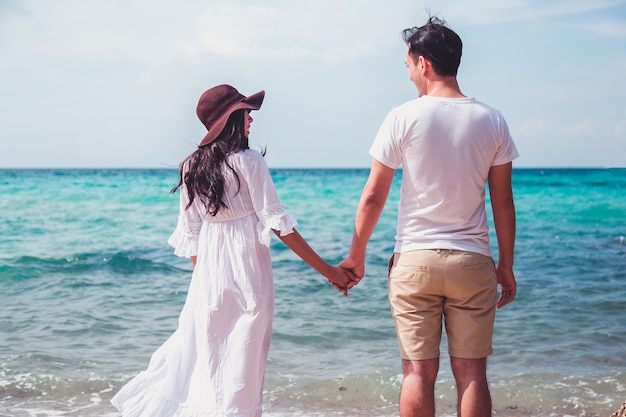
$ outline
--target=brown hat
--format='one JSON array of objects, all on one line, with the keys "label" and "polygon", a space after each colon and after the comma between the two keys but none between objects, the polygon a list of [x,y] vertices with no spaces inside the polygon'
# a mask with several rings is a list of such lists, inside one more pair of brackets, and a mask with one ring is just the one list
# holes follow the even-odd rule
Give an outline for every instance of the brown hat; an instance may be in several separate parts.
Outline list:
[{"label": "brown hat", "polygon": [[208,90],[203,93],[200,98],[197,107],[197,114],[200,120],[207,128],[208,132],[197,147],[201,147],[215,140],[223,130],[230,116],[234,111],[242,109],[258,110],[261,106],[264,98],[265,93],[263,90],[247,97],[241,94],[233,87],[229,85],[219,85]]}]

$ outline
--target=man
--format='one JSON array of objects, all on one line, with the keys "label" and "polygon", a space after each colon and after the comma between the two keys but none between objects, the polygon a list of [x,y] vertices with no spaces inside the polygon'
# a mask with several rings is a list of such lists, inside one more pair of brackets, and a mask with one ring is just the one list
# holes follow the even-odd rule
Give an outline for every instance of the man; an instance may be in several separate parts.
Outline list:
[{"label": "man", "polygon": [[[512,160],[519,157],[505,121],[498,111],[462,94],[456,79],[462,48],[461,39],[438,18],[432,16],[424,26],[407,29],[402,33],[407,46],[406,63],[410,78],[417,88],[420,97],[394,109],[387,115],[370,149],[373,160],[369,177],[363,190],[356,214],[354,235],[349,255],[340,265],[363,277],[366,246],[385,204],[396,169],[402,165],[402,180],[394,254],[389,264],[389,297],[403,362],[404,379],[400,396],[400,417],[435,416],[434,388],[439,366],[439,346],[444,318],[452,369],[458,391],[458,416],[491,416],[491,399],[486,376],[486,357],[492,353],[492,337],[496,309],[512,302],[516,294],[516,283],[512,269],[516,223],[511,183]],[[498,246],[498,261],[496,267],[491,257],[485,208],[485,195],[488,182]],[[502,285],[499,299],[497,284]]]}]

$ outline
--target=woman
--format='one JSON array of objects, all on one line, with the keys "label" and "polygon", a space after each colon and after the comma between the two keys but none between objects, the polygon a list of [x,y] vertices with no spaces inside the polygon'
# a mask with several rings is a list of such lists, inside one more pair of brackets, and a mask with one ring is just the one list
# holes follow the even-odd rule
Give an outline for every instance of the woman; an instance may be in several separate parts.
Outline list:
[{"label": "woman", "polygon": [[186,301],[181,313],[177,330],[153,355],[147,370],[135,377],[112,399],[112,403],[127,417],[209,416],[240,417],[259,417],[261,413],[263,383],[271,337],[274,306],[274,292],[269,245],[272,231],[290,248],[345,295],[353,284],[348,273],[323,261],[294,228],[297,224],[294,218],[285,211],[280,201],[262,154],[248,148],[248,136],[252,118],[249,113],[260,108],[264,97],[264,91],[246,97],[229,85],[221,85],[204,92],[199,101],[196,113],[208,131],[196,150],[180,166],[180,182],[172,191],[180,190],[180,213],[176,229],[168,241],[178,256],[190,257],[195,266]]}]

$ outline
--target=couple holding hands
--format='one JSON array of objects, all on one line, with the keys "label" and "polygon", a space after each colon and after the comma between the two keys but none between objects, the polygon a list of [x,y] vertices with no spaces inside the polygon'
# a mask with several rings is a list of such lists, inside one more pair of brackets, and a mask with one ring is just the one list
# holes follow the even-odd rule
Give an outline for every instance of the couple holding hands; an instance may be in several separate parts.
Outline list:
[{"label": "couple holding hands", "polygon": [[[262,153],[249,149],[248,140],[252,118],[250,112],[261,108],[265,91],[245,97],[230,85],[219,85],[201,94],[196,113],[208,131],[196,150],[180,164],[180,183],[171,191],[180,191],[180,209],[177,227],[168,241],[177,256],[190,257],[195,268],[176,331],[153,355],[148,367],[123,387],[111,401],[127,417],[260,417],[262,412],[263,382],[271,338],[274,307],[274,288],[269,245],[274,233],[295,253],[326,278],[344,295],[364,277],[366,246],[383,210],[397,167],[403,166],[395,250],[389,262],[389,297],[402,359],[404,379],[400,396],[400,417],[435,416],[434,387],[439,367],[439,349],[444,319],[449,352],[458,392],[459,416],[491,416],[491,401],[486,375],[486,357],[491,354],[496,309],[512,302],[516,294],[513,260],[516,221],[511,182],[512,161],[519,156],[501,112],[461,93],[456,77],[462,50],[461,38],[437,17],[430,17],[427,24],[402,31],[407,46],[405,61],[410,79],[417,89],[419,97],[390,110],[371,145],[372,166],[356,212],[353,240],[347,257],[336,267],[323,261],[295,229],[297,222],[282,206]],[[498,246],[498,261],[491,258],[485,202],[488,186]]]}]

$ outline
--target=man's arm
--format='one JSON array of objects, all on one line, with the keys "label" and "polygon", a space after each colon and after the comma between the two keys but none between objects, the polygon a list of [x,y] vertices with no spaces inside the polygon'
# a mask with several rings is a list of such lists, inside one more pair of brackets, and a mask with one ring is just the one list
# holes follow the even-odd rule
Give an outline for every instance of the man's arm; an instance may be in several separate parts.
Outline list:
[{"label": "man's arm", "polygon": [[362,278],[364,274],[366,246],[372,234],[379,219],[387,199],[390,188],[396,171],[373,159],[369,176],[362,193],[358,206],[355,218],[355,225],[352,243],[348,257],[344,261],[339,264],[341,267],[352,270],[357,277]]},{"label": "man's arm", "polygon": [[514,205],[511,180],[512,170],[512,162],[506,164],[491,167],[488,178],[489,188],[494,221],[495,230],[497,238],[498,248],[497,276],[498,282],[501,286],[501,293],[498,302],[498,308],[512,302],[516,295],[516,281],[513,273],[514,251],[516,228],[516,217]]}]

